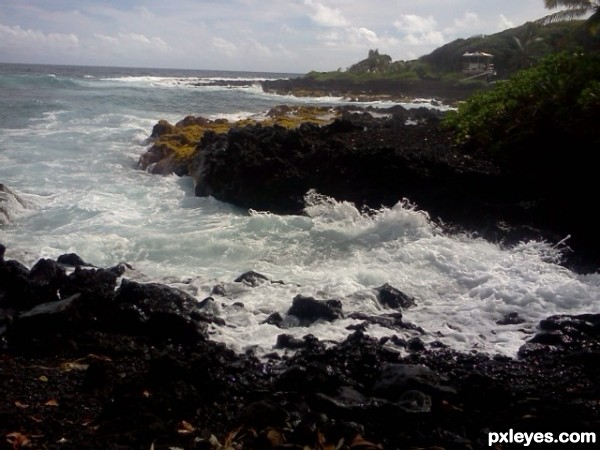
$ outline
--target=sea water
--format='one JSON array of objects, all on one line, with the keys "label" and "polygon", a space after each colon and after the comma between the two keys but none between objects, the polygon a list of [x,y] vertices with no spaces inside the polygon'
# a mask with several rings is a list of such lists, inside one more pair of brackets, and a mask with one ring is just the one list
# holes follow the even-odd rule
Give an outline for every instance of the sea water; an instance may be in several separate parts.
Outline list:
[{"label": "sea water", "polygon": [[[73,251],[93,265],[108,267],[125,261],[133,267],[124,276],[142,282],[161,282],[182,290],[201,300],[209,296],[214,286],[223,286],[226,296],[214,296],[213,312],[225,320],[226,326],[210,326],[211,337],[240,352],[252,348],[258,355],[272,352],[278,335],[284,332],[299,338],[310,333],[324,340],[338,341],[352,332],[347,327],[359,321],[348,317],[353,311],[374,315],[393,313],[378,303],[374,289],[387,282],[415,299],[417,305],[404,311],[404,321],[419,325],[425,332],[394,330],[371,324],[366,333],[377,338],[394,335],[406,339],[418,336],[427,344],[437,340],[460,351],[476,351],[514,356],[521,345],[535,333],[538,321],[553,314],[600,313],[600,275],[578,275],[560,265],[560,250],[542,241],[527,241],[507,249],[468,234],[447,235],[410,199],[403,199],[394,206],[365,214],[351,203],[337,201],[314,192],[307,193],[305,214],[285,216],[243,209],[211,198],[195,198],[190,177],[152,175],[135,167],[140,155],[145,152],[153,125],[162,118],[174,123],[188,115],[221,118],[263,117],[270,107],[282,104],[343,104],[344,98],[297,98],[263,93],[257,81],[291,76],[282,74],[0,64],[0,181],[19,194],[27,205],[10,211],[10,223],[0,226],[0,240],[7,248],[6,256],[31,266],[40,258],[54,258]],[[284,330],[263,322],[275,311],[284,316],[296,295],[341,299],[346,318],[332,322],[318,322],[309,327],[291,326]],[[251,269],[283,283],[266,283],[253,287],[233,280]],[[499,325],[495,322],[512,312],[526,321],[517,325]]]}]

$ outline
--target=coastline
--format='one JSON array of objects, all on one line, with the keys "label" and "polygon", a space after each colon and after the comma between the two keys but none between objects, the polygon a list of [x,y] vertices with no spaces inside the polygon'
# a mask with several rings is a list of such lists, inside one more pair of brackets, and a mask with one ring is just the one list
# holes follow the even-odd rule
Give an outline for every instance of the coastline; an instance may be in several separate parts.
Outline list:
[{"label": "coastline", "polygon": [[[590,200],[591,191],[580,187],[589,181],[587,176],[558,190],[553,180],[557,175],[542,164],[532,168],[526,156],[508,161],[483,149],[457,144],[451,131],[442,126],[443,110],[427,108],[339,106],[282,106],[270,110],[262,121],[244,120],[232,122],[189,116],[174,125],[161,121],[153,128],[149,149],[139,158],[138,167],[156,174],[190,176],[193,181],[196,196],[210,196],[239,207],[279,214],[302,214],[305,194],[312,190],[340,201],[350,201],[360,208],[391,207],[406,197],[429,213],[432,219],[449,231],[472,233],[507,247],[529,239],[545,241],[563,248],[563,265],[582,273],[595,272],[600,266],[600,240],[589,222],[579,220],[578,210]],[[564,205],[560,213],[554,206],[557,202]]]},{"label": "coastline", "polygon": [[300,97],[325,97],[330,96],[347,98],[353,101],[370,101],[389,100],[403,102],[409,102],[414,99],[425,98],[431,98],[450,106],[465,100],[475,92],[483,89],[483,84],[476,83],[445,82],[433,79],[426,79],[410,81],[402,81],[382,78],[358,82],[348,79],[319,80],[306,75],[302,77],[274,80],[264,80],[259,83],[265,92],[281,95],[290,95]]},{"label": "coastline", "polygon": [[[226,301],[219,285],[201,303],[166,285],[136,283],[128,279],[134,269],[123,264],[105,268],[92,267],[74,254],[43,260],[30,269],[5,257],[0,243],[0,391],[6,400],[0,408],[0,449],[29,448],[165,449],[364,448],[487,449],[491,432],[594,432],[600,425],[597,397],[600,315],[556,316],[542,320],[515,358],[449,349],[440,341],[426,344],[419,338],[406,339],[395,336],[376,340],[368,335],[372,327],[420,332],[420,324],[407,322],[402,313],[412,306],[397,286],[381,287],[377,294],[381,315],[355,314],[347,338],[338,343],[321,340],[307,333],[301,340],[289,336],[280,317],[269,317],[269,324],[281,330],[270,355],[259,359],[251,350],[241,355],[210,339],[210,326],[234,326],[211,314],[215,304]],[[192,147],[202,149],[205,160],[194,162],[204,178],[190,172],[212,195],[246,206],[296,213],[307,176],[321,170],[322,192],[372,208],[395,202],[408,188],[451,228],[472,229],[508,246],[526,236],[547,236],[560,243],[562,230],[543,230],[548,217],[523,203],[524,185],[474,150],[449,145],[452,137],[440,132],[438,116],[422,110],[408,111],[396,107],[377,118],[367,110],[345,110],[325,123],[232,126],[221,133],[209,129]],[[285,174],[290,167],[275,159],[275,170],[256,155],[279,150],[292,147],[293,169],[305,172],[284,190],[265,174]],[[344,305],[330,299],[299,299],[314,307],[297,321],[337,321],[344,313]],[[242,275],[231,283],[280,283],[252,273]],[[511,312],[496,322],[497,327],[518,327],[522,319]],[[217,157],[216,150],[234,150],[234,164]],[[245,177],[244,172],[267,187],[267,198]],[[290,298],[288,316],[299,314],[295,299]],[[369,162],[354,148],[368,148]],[[388,175],[400,167],[403,171],[399,180]]]},{"label": "coastline", "polygon": [[[389,314],[375,317],[361,316],[362,323],[352,328],[348,337],[340,343],[323,342],[308,333],[302,340],[288,339],[283,329],[272,354],[260,360],[250,351],[240,355],[209,339],[206,330],[219,319],[211,316],[210,305],[219,294],[198,303],[181,291],[163,285],[138,283],[127,280],[129,267],[93,268],[73,254],[40,261],[30,270],[13,261],[0,258],[3,309],[0,385],[5,400],[0,408],[0,449],[29,448],[149,449],[186,448],[203,449],[234,448],[372,449],[421,448],[470,449],[487,447],[492,432],[550,432],[595,433],[600,427],[600,414],[595,399],[598,393],[596,357],[600,351],[600,315],[554,316],[540,322],[536,334],[522,346],[517,358],[454,351],[441,345],[425,346],[418,337],[408,341],[395,337],[378,340],[368,336],[368,328],[377,322],[393,327],[418,329],[418,325],[402,321],[402,309],[411,305],[389,303],[390,298],[402,299],[402,292],[384,287]],[[499,327],[519,324],[519,315],[510,314],[497,323]],[[37,303],[55,288],[61,292],[61,298],[49,303]],[[323,304],[312,311],[319,320],[337,320],[324,314]],[[259,274],[243,274],[238,282],[252,282]],[[291,308],[289,313],[305,314]]]}]

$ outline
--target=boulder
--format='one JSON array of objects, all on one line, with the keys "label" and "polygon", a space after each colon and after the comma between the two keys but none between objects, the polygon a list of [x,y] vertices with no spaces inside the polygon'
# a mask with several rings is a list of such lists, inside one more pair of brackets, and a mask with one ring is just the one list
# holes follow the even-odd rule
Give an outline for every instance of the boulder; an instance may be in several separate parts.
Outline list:
[{"label": "boulder", "polygon": [[31,271],[22,264],[17,261],[11,260],[6,261],[2,260],[0,263],[0,307],[10,307],[21,311],[29,309],[36,305],[58,299],[58,293],[65,276],[64,271],[54,263],[48,260],[41,260],[36,263]]},{"label": "boulder", "polygon": [[77,302],[79,296],[78,294],[63,300],[47,302],[38,305],[18,316],[14,322],[7,330],[7,339],[11,346],[25,352],[34,351],[45,351],[49,346],[58,345],[65,336],[72,336],[82,331],[85,327],[77,312],[78,307]]},{"label": "boulder", "polygon": [[305,347],[315,336],[309,335],[306,336],[302,339],[296,338],[291,335],[287,334],[282,334],[277,336],[277,340],[274,348],[283,349],[297,349]]},{"label": "boulder", "polygon": [[570,353],[585,351],[600,351],[600,314],[592,314],[570,315],[564,314],[551,316],[541,321],[538,326],[539,332],[524,345],[519,351],[520,357],[526,357],[534,354],[547,352],[550,353],[556,348],[569,351]]},{"label": "boulder", "polygon": [[287,314],[297,317],[302,325],[306,326],[318,320],[333,321],[343,317],[342,308],[342,303],[339,299],[321,300],[317,300],[312,297],[306,297],[298,294],[293,300],[292,307],[288,310]]},{"label": "boulder", "polygon": [[58,257],[57,260],[58,263],[66,266],[70,266],[74,267],[79,266],[91,266],[91,264],[85,262],[80,256],[75,253],[71,253],[67,254],[63,254]]},{"label": "boulder", "polygon": [[407,295],[401,291],[393,287],[387,283],[375,289],[377,293],[377,298],[380,303],[385,306],[395,309],[407,308],[415,305],[415,299]]},{"label": "boulder", "polygon": [[236,278],[234,281],[237,282],[243,283],[252,287],[256,287],[270,280],[268,277],[264,275],[254,271],[248,271]]},{"label": "boulder", "polygon": [[177,128],[166,120],[162,119],[158,123],[154,125],[150,137],[154,139],[166,134],[174,134],[177,132]]},{"label": "boulder", "polygon": [[93,304],[101,306],[113,300],[115,292],[117,280],[117,275],[112,271],[108,269],[85,269],[78,265],[73,272],[68,275],[60,290],[60,295],[62,299],[77,294],[81,294],[83,302],[86,302],[89,306]]},{"label": "boulder", "polygon": [[0,264],[0,306],[5,307],[19,307],[29,290],[30,283],[29,276],[29,269],[18,261],[1,259]]},{"label": "boulder", "polygon": [[155,283],[143,284],[123,279],[114,299],[114,315],[107,325],[123,333],[142,334],[162,340],[166,339],[191,344],[207,338],[207,323],[211,320],[200,309],[195,298],[184,292],[167,286]]},{"label": "boulder", "polygon": [[422,335],[427,333],[419,326],[409,322],[404,322],[403,319],[402,313],[398,312],[389,314],[371,315],[359,312],[353,312],[348,317],[353,319],[363,321],[359,324],[353,326],[349,329],[357,328],[355,329],[366,329],[367,325],[372,324],[399,331],[406,330],[414,331]]},{"label": "boulder", "polygon": [[55,285],[58,289],[66,277],[66,272],[62,266],[56,261],[49,259],[39,259],[30,270],[29,277],[31,281],[42,284],[50,284]]}]

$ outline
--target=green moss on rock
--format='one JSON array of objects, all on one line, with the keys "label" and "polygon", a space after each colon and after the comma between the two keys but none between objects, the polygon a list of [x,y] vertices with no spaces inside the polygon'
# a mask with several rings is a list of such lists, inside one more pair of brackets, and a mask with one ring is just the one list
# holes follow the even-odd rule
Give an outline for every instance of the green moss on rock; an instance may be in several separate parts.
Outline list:
[{"label": "green moss on rock", "polygon": [[266,114],[266,118],[257,119],[247,118],[232,122],[223,118],[212,120],[203,117],[187,116],[174,125],[163,119],[159,120],[153,128],[151,136],[152,145],[139,159],[138,166],[153,173],[167,175],[173,173],[180,175],[188,174],[188,165],[198,150],[197,145],[208,130],[218,134],[226,133],[233,128],[259,125],[266,126],[281,126],[285,128],[295,128],[304,123],[323,125],[330,123],[334,118],[340,115],[340,110],[318,106],[279,106],[272,109]]}]

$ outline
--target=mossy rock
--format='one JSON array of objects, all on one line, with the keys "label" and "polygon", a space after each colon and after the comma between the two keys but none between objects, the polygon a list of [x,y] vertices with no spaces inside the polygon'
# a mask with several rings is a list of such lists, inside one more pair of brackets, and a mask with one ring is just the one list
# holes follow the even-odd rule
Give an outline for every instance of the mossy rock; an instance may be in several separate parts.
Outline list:
[{"label": "mossy rock", "polygon": [[258,119],[247,118],[232,122],[222,118],[211,120],[203,117],[187,116],[174,125],[165,120],[160,120],[153,128],[151,136],[153,144],[139,160],[137,165],[144,170],[149,170],[153,173],[166,175],[172,173],[183,174],[187,172],[186,167],[196,153],[198,144],[208,130],[218,134],[226,133],[233,128],[238,128],[257,125],[264,126],[279,126],[290,129],[299,127],[303,123],[311,123],[319,125],[324,125],[329,123],[340,114],[339,110],[320,106],[278,106],[269,111],[266,119]]}]

